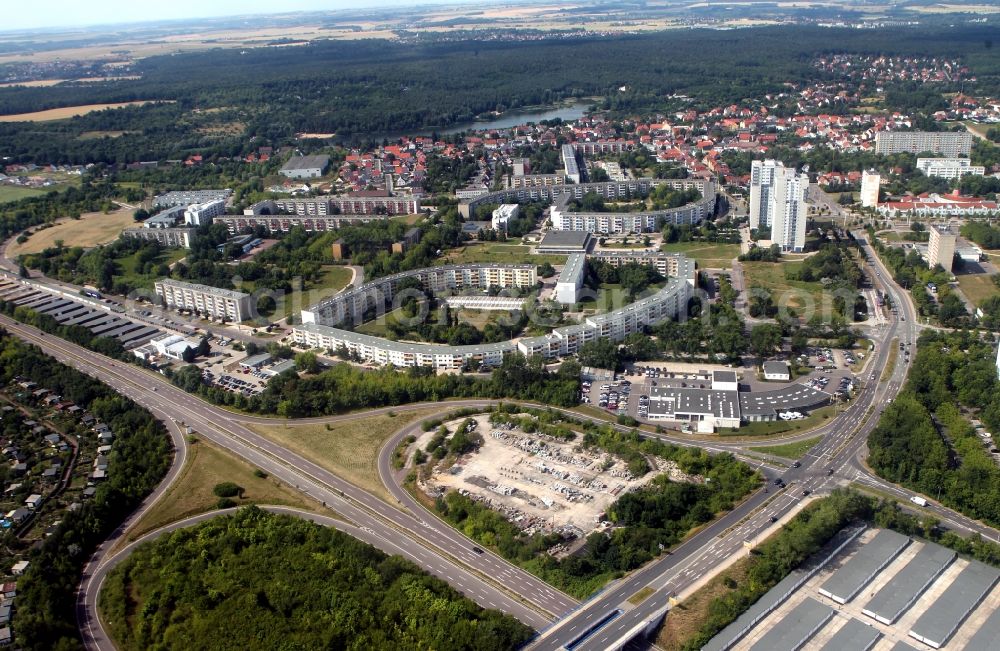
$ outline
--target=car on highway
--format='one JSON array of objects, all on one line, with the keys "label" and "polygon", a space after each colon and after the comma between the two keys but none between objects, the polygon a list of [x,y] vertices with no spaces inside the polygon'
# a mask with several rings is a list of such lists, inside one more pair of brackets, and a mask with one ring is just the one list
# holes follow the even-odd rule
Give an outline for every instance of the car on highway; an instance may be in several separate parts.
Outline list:
[{"label": "car on highway", "polygon": [[472,546],[472,551],[477,554],[481,555],[485,553],[483,549],[477,546]]},{"label": "car on highway", "polygon": [[792,466],[793,468],[797,468],[801,467],[801,462],[799,461],[795,461]]}]

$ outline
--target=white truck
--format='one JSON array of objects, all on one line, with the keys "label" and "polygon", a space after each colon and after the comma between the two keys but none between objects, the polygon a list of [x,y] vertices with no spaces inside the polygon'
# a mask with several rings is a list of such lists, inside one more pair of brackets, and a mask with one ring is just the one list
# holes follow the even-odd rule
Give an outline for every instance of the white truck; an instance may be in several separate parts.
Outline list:
[{"label": "white truck", "polygon": [[927,501],[924,497],[916,496],[910,497],[910,501],[922,507],[927,506]]}]

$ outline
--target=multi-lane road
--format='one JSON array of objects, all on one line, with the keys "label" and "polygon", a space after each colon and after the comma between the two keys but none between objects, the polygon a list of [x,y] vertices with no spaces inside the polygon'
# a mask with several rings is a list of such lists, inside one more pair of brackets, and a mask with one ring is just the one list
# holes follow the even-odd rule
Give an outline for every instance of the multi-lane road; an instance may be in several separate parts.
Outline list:
[{"label": "multi-lane road", "polygon": [[[130,551],[131,545],[110,553],[130,525],[157,500],[176,477],[184,459],[183,424],[321,503],[348,521],[348,530],[387,552],[401,554],[446,581],[485,607],[500,609],[543,631],[532,648],[557,649],[579,637],[604,616],[620,607],[624,613],[580,643],[577,649],[605,649],[662,614],[669,596],[684,592],[714,572],[720,564],[778,525],[774,522],[795,508],[810,493],[822,493],[835,486],[855,481],[906,499],[910,494],[870,474],[863,461],[866,439],[884,409],[905,382],[906,362],[901,355],[883,382],[881,373],[890,360],[890,341],[916,341],[918,325],[908,296],[888,280],[889,273],[866,247],[876,286],[890,295],[900,314],[888,321],[877,340],[876,356],[867,364],[865,385],[857,398],[826,426],[789,439],[820,435],[824,439],[801,462],[801,466],[785,470],[773,465],[759,466],[768,481],[781,474],[789,486],[783,490],[761,490],[671,552],[612,584],[582,604],[492,553],[474,549],[474,543],[422,507],[397,482],[389,461],[396,442],[411,430],[404,428],[382,448],[378,470],[398,505],[389,504],[251,430],[248,423],[275,422],[268,418],[239,415],[209,404],[168,384],[162,377],[132,365],[120,363],[8,319],[0,318],[4,327],[62,361],[92,375],[145,406],[168,425],[177,453],[169,475],[138,511],[98,549],[86,567],[78,601],[78,617],[85,641],[89,648],[113,649],[96,616],[97,595],[106,573]],[[951,526],[997,539],[995,530],[932,503],[926,508]],[[731,451],[749,461],[759,462],[735,444],[720,441],[710,446],[717,451]],[[471,400],[441,403],[442,412],[464,406],[488,407],[493,401]],[[388,408],[362,414],[309,419],[303,422],[333,422],[372,415]],[[655,592],[636,607],[627,599],[647,586]],[[672,443],[706,446],[677,436],[660,435]],[[394,407],[397,412],[415,407]]]}]

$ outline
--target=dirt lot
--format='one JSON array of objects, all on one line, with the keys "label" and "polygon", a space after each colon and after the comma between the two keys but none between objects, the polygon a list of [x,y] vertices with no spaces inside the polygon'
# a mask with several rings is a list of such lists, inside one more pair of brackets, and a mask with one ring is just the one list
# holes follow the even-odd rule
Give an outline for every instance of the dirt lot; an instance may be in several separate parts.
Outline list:
[{"label": "dirt lot", "polygon": [[12,243],[9,248],[9,255],[13,258],[22,254],[37,253],[55,245],[56,240],[62,240],[66,246],[92,247],[112,241],[118,237],[123,229],[133,224],[133,210],[123,209],[108,214],[97,212],[83,214],[80,220],[67,220],[48,228],[38,230],[23,244]]},{"label": "dirt lot", "polygon": [[[535,433],[526,433],[507,425],[491,426],[488,415],[473,417],[478,424],[476,431],[482,436],[483,443],[478,452],[463,455],[451,468],[436,470],[425,490],[459,490],[503,513],[518,526],[529,532],[569,531],[581,537],[599,527],[607,510],[618,497],[645,484],[658,474],[666,472],[676,481],[701,481],[686,475],[670,463],[662,462],[658,470],[640,478],[633,477],[622,460],[609,454],[583,451],[574,443]],[[417,445],[423,449],[434,434],[432,430],[418,439]],[[456,420],[445,424],[453,433],[464,421]]]}]

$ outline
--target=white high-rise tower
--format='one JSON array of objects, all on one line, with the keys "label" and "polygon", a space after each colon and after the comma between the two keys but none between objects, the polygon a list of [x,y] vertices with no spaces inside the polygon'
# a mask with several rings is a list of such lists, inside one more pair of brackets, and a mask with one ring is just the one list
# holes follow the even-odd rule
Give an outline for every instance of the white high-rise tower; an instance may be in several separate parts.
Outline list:
[{"label": "white high-rise tower", "polygon": [[807,205],[805,201],[805,194],[809,184],[808,174],[804,172],[800,174],[793,169],[785,168],[781,161],[770,160],[752,162],[750,190],[750,228],[771,227],[771,240],[781,246],[783,251],[801,251],[804,247],[807,216]]}]

